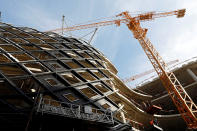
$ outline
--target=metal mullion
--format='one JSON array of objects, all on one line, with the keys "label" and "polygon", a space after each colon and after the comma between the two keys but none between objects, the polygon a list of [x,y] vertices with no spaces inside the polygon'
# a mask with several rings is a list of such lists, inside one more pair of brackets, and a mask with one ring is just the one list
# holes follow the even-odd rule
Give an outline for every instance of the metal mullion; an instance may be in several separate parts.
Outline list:
[{"label": "metal mullion", "polygon": [[[16,63],[21,67],[23,68],[21,69],[25,69],[25,71],[31,74],[34,79],[35,80],[42,85],[44,84],[40,83],[39,79],[38,81],[37,78],[33,75],[35,74],[32,74],[29,70],[25,68],[19,63]],[[35,56],[35,60],[36,59],[41,63],[46,66],[44,67],[48,67],[47,66],[37,58]],[[23,93],[20,89],[20,94],[21,93],[27,97],[25,94],[26,93]],[[52,93],[53,94],[52,90],[51,92],[50,90],[51,89],[46,88]],[[29,56],[32,56],[31,53],[30,54],[28,50],[27,52],[29,54],[31,55]],[[16,86],[15,89],[16,87],[18,91],[19,90]],[[27,50],[23,49],[21,50],[25,50],[25,51]],[[14,58],[13,61],[15,61]],[[45,85],[44,86],[46,89]],[[14,84],[13,82],[12,84]],[[11,43],[12,43],[12,42],[11,41]],[[15,44],[14,43],[14,45],[15,45]],[[33,56],[33,58],[34,58],[34,57]],[[12,59],[12,58],[11,57],[11,59]],[[57,97],[57,96],[56,95],[56,97]],[[28,97],[28,99],[29,99],[29,98]],[[32,100],[31,99],[31,101],[32,101]]]},{"label": "metal mullion", "polygon": [[[35,29],[36,33],[40,33],[45,36],[54,40],[58,41],[59,43],[59,40],[52,37],[44,33],[37,30],[36,31]],[[34,36],[32,36],[38,38],[40,37]]]},{"label": "metal mullion", "polygon": [[44,42],[47,44],[57,49],[54,50],[63,50],[53,45],[54,44],[62,44],[62,42],[57,41],[59,42],[53,43],[53,44],[49,42]]},{"label": "metal mullion", "polygon": [[88,72],[97,79],[102,79],[100,78],[91,71],[92,70],[97,70],[99,73],[99,70],[94,68],[95,69],[90,69],[88,68],[86,69],[87,71]]},{"label": "metal mullion", "polygon": [[[38,45],[28,41],[28,39],[24,39],[25,38],[18,35],[15,33],[11,32],[7,30],[7,32],[8,32],[15,35],[19,38],[23,39],[25,41],[27,41],[31,44],[41,49],[42,50],[36,50],[39,51],[46,51],[44,50],[39,46]],[[18,30],[23,32],[23,33],[27,33],[29,35],[33,37],[26,37],[29,38],[36,38],[42,41],[44,42],[42,43],[46,43],[46,42],[38,37],[31,35],[31,33],[27,32],[25,32],[25,31],[20,29],[16,27],[12,27],[14,28],[17,28]],[[11,27],[13,26],[9,26]],[[40,31],[39,33],[41,33]],[[38,31],[37,30],[37,32],[38,32]],[[15,42],[14,41],[14,43],[15,43]]]},{"label": "metal mullion", "polygon": [[[87,96],[86,96],[82,93],[71,85],[71,84],[69,84],[68,82],[67,83],[70,85],[70,89],[73,90],[76,93],[80,94],[81,96],[83,96],[86,100],[90,101],[90,99],[89,98],[86,98]],[[58,77],[64,81],[65,81],[64,78],[61,77],[58,73]],[[62,89],[54,92],[59,92],[62,91]],[[97,105],[95,105],[95,103],[91,103],[94,104],[96,107]],[[54,90],[53,90],[54,91]],[[85,96],[85,97],[84,96]]]},{"label": "metal mullion", "polygon": [[[9,42],[11,43],[11,45],[15,45],[17,47],[22,50],[29,55],[32,56],[34,59],[37,59],[38,61],[40,61],[40,59],[38,59],[32,55],[30,51],[23,49],[22,47],[14,42],[13,42],[11,40],[8,40],[6,39]],[[35,46],[35,44],[31,44]],[[1,35],[0,38],[2,38]],[[6,51],[6,52],[8,52]],[[36,45],[37,46],[37,45]],[[40,47],[39,47],[40,48]],[[42,50],[43,51],[43,50]],[[36,51],[35,51],[36,52]],[[7,53],[6,53],[7,54]],[[15,60],[14,61],[15,61]]]},{"label": "metal mullion", "polygon": [[11,86],[12,87],[17,91],[15,92],[17,92],[22,95],[24,96],[22,97],[25,97],[28,102],[33,103],[33,102],[28,96],[27,97],[23,91],[22,91],[17,87],[16,86],[13,82],[2,73],[2,71],[0,71],[0,73]]},{"label": "metal mullion", "polygon": [[9,77],[9,79],[15,79],[20,78],[18,79],[22,78],[25,78],[33,76],[31,75],[21,75],[23,76],[19,76]]},{"label": "metal mullion", "polygon": [[[88,85],[88,83],[97,83],[102,81],[100,80],[96,80],[94,81],[86,82],[75,84],[76,85],[68,84],[71,86],[68,86],[65,88],[54,89],[53,91],[56,92],[64,90],[67,88],[72,89],[70,88],[75,88],[81,86]],[[68,82],[67,81],[67,83],[68,83]]]},{"label": "metal mullion", "polygon": [[71,69],[77,71],[83,69],[84,69],[87,70],[85,69],[90,70],[94,70],[101,69],[105,69],[103,68],[82,68],[84,67],[81,68]]},{"label": "metal mullion", "polygon": [[[85,95],[78,90],[70,84],[68,84],[72,86],[70,86],[71,90],[73,90],[78,93],[82,96],[92,104],[96,106],[97,107],[102,110],[101,106],[96,104],[97,103],[92,102],[92,100],[90,99]],[[65,81],[59,74],[57,75]],[[81,78],[80,79],[82,78],[85,79],[82,77],[77,73]],[[73,72],[75,76],[75,74],[77,72]],[[85,82],[87,84],[91,82]]]},{"label": "metal mullion", "polygon": [[[98,69],[101,73],[103,75],[108,78],[112,78],[106,74],[100,69]],[[104,70],[107,70],[105,67]]]},{"label": "metal mullion", "polygon": [[112,91],[114,90],[112,89],[113,88],[108,85],[109,85],[104,82],[104,80],[106,81],[106,80],[110,80],[111,81],[111,79],[110,78],[107,78],[106,80],[104,79],[104,80],[103,79],[101,81],[102,84],[104,84],[106,87]]},{"label": "metal mullion", "polygon": [[[26,50],[19,46],[20,49],[21,49],[31,56],[35,59],[38,61],[36,62],[39,62],[45,66],[46,67],[48,67],[44,64],[46,63],[44,63],[39,59],[33,56],[30,51]],[[42,50],[42,51],[48,53],[51,57],[51,54],[50,54],[46,51]],[[19,45],[16,45],[15,43],[13,44],[17,46]],[[34,44],[32,45],[36,45],[36,46],[38,45]],[[12,43],[12,42],[11,41],[11,43]],[[33,51],[32,50],[32,52],[33,52]],[[35,50],[35,52],[36,52],[36,51]],[[15,61],[15,60],[14,59],[14,61]],[[51,71],[52,71],[52,70],[51,69]]]},{"label": "metal mullion", "polygon": [[6,105],[15,111],[18,112],[23,113],[19,110],[14,106],[4,100],[0,99],[0,102]]},{"label": "metal mullion", "polygon": [[[22,32],[25,33],[33,37],[32,37],[29,38],[39,38],[39,37],[35,36],[32,35],[33,32],[30,33],[30,32],[25,32],[23,29],[20,29],[20,27],[16,27],[6,24],[8,27],[16,28],[18,30]],[[17,36],[21,38],[23,38],[24,41],[24,37],[21,37],[21,36],[17,35],[17,33],[11,32],[10,31],[6,30],[7,32],[14,34]],[[32,30],[36,31],[34,33],[37,32],[38,33],[44,34],[46,36],[44,33],[42,33],[34,29],[30,28]],[[50,37],[50,36],[47,36],[47,37]],[[25,37],[26,38],[26,37]],[[28,37],[27,37],[28,38]],[[26,40],[26,39],[25,40]]]},{"label": "metal mullion", "polygon": [[58,62],[62,64],[59,65],[61,65],[68,70],[70,70],[70,67],[65,64],[62,60],[58,59],[56,60],[58,64]]},{"label": "metal mullion", "polygon": [[[15,38],[20,38],[24,40],[24,41],[28,41],[25,39],[23,39],[25,38],[18,35],[17,34],[17,33],[9,31],[10,30],[4,30],[7,32],[12,34],[13,35],[18,36],[16,37],[12,37]],[[23,32],[24,34],[24,31],[20,31],[22,30],[16,27],[10,26],[9,24],[9,27],[14,28],[15,28],[19,31]],[[31,36],[30,38],[32,38]],[[25,31],[25,33],[26,33],[26,32]],[[28,33],[27,32],[27,34],[28,34]],[[28,38],[28,37],[27,36],[27,38]]]},{"label": "metal mullion", "polygon": [[[24,67],[21,63],[18,62],[7,54],[9,54],[10,53],[1,49],[0,50],[1,52],[5,52],[3,53],[8,55],[6,56],[16,63],[17,66],[18,64],[20,68],[21,67],[24,71],[25,70],[27,74],[27,72],[31,73],[32,72],[28,72],[30,71],[25,68]],[[11,43],[12,43],[12,42],[11,41]],[[14,45],[15,45],[15,44],[14,43]],[[24,50],[24,49],[23,48],[23,50]]]},{"label": "metal mullion", "polygon": [[[92,101],[95,102],[96,102],[102,99],[107,99],[108,103],[109,102],[117,108],[119,108],[119,106],[110,99],[109,100],[108,96],[113,94],[117,92],[114,91],[109,92],[111,93],[105,94],[104,94],[100,97]],[[88,104],[87,102],[86,104]]]},{"label": "metal mullion", "polygon": [[[53,72],[54,71],[50,69],[52,68],[48,68],[48,66],[44,63],[43,62],[45,61],[42,61],[37,58],[33,56],[33,58],[34,58],[43,65],[49,70],[52,72],[54,73],[51,73],[56,75],[57,76],[61,76],[57,73],[59,73],[59,71],[57,72]],[[31,35],[30,32],[26,32],[23,30],[16,27],[13,28],[15,28],[30,35],[34,37],[35,38],[39,39],[43,41],[43,43],[45,43],[49,45],[51,45],[56,48],[59,49],[48,42],[46,42],[40,38],[35,36]],[[36,30],[34,30],[34,31],[42,34],[48,38],[50,38],[59,42],[59,43],[63,43],[61,42],[57,39],[55,39],[52,37],[45,35],[45,33],[39,32]],[[86,81],[83,77],[82,77],[76,72],[74,71],[76,70],[70,69],[72,70],[68,70],[75,75],[79,76]],[[61,61],[60,59],[55,56],[57,62],[63,64],[65,68],[65,66],[66,64]],[[70,39],[70,43],[75,43],[72,41],[77,41],[78,44],[82,44],[82,42],[78,41],[75,39]],[[31,74],[34,79],[40,83],[40,82],[35,76],[37,75],[30,73],[32,72],[27,72]],[[54,56],[48,52],[50,51],[44,50],[40,50],[46,53],[51,56]],[[84,96],[83,94],[78,91],[78,90],[71,86],[72,88],[73,89],[79,93],[83,96]],[[96,105],[93,101],[92,105],[93,104],[101,109],[103,109],[100,105]],[[32,56],[31,52],[26,50],[24,51],[31,56]],[[77,55],[83,57],[75,50],[72,51],[77,54]],[[33,45],[41,49],[43,49],[39,47],[39,46],[33,43],[31,43]],[[85,82],[84,84],[89,84],[93,81],[89,82]],[[22,63],[17,63],[18,65],[23,67],[24,66],[20,64]],[[90,54],[86,52],[88,51],[83,51],[83,52],[88,54],[88,55]],[[45,86],[42,86],[46,88],[46,86],[43,84],[42,83],[40,84]],[[66,80],[60,77],[64,82]],[[92,101],[88,98],[88,99],[90,102]],[[28,40],[24,39],[27,41],[30,43]],[[51,90],[47,88],[48,90],[49,91]],[[10,32],[13,34],[16,34],[14,33]],[[19,46],[17,43],[17,47]],[[57,50],[60,51],[61,53],[61,50]],[[54,95],[53,91],[52,94]],[[44,74],[45,73],[41,74],[44,75]],[[26,72],[26,67],[25,70]],[[38,76],[40,75],[39,73]],[[60,99],[59,96],[58,98]],[[14,45],[16,45],[15,43]],[[22,50],[24,50],[23,48]],[[64,70],[63,72],[65,72]],[[94,80],[93,82],[95,82]],[[20,48],[21,50],[21,47]]]},{"label": "metal mullion", "polygon": [[82,51],[79,49],[64,49],[61,51]]},{"label": "metal mullion", "polygon": [[49,75],[55,73],[53,72],[48,72],[38,73],[34,73],[28,70],[28,71],[32,73],[32,76],[36,76],[34,77],[45,75]]},{"label": "metal mullion", "polygon": [[52,37],[44,33],[37,30],[30,28],[36,32],[26,32],[23,30],[19,28],[16,29],[20,29],[18,30],[22,31],[30,35],[35,38],[37,38],[43,41],[46,43],[44,40],[42,40],[43,39],[37,36],[31,35],[34,33],[40,33],[48,38],[50,38],[59,42],[61,42],[59,40]]}]

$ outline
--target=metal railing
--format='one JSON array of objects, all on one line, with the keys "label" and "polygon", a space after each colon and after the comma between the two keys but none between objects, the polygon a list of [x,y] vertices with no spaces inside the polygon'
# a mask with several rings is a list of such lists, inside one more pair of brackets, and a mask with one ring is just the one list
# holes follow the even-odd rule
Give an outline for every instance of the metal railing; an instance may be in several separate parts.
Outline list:
[{"label": "metal railing", "polygon": [[103,111],[99,109],[93,108],[89,106],[84,106],[62,102],[51,99],[43,98],[41,97],[36,107],[36,111],[39,112],[44,113],[66,117],[77,119],[81,119],[84,120],[97,122],[109,124],[114,124],[113,116],[112,111],[109,110]]}]

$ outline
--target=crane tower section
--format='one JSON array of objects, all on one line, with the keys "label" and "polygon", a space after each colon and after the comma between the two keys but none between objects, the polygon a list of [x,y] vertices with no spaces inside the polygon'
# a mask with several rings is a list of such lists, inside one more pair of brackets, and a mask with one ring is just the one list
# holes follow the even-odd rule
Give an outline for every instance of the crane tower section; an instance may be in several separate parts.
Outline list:
[{"label": "crane tower section", "polygon": [[[185,121],[188,127],[188,128],[195,129],[197,128],[197,119],[195,114],[197,111],[197,107],[190,97],[186,92],[174,74],[174,73],[166,71],[166,65],[162,58],[154,47],[152,43],[150,41],[146,36],[147,29],[143,29],[140,25],[140,24],[139,20],[136,20],[131,17],[128,13],[129,12],[123,12],[122,16],[130,20],[129,24],[127,24],[128,28],[132,31],[134,36],[139,42],[143,49],[153,66],[159,77],[166,89],[167,89],[168,93],[176,106],[182,117]],[[178,17],[180,17],[183,15],[181,14],[177,14]],[[182,9],[180,12],[183,13]]]}]

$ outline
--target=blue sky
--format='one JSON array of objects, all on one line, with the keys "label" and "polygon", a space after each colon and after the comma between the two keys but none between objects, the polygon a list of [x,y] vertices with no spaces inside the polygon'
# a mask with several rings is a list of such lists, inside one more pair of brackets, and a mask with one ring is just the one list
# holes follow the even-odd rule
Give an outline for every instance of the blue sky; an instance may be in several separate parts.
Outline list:
[{"label": "blue sky", "polygon": [[[143,27],[148,28],[148,36],[166,62],[176,59],[183,60],[190,58],[197,55],[197,37],[196,39],[197,31],[197,0],[125,0],[0,0],[0,10],[2,13],[2,21],[8,23],[18,26],[25,26],[35,28],[42,31],[59,28],[61,27],[61,18],[64,13],[65,18],[68,25],[76,24],[104,17],[113,16],[123,11],[127,10],[133,12],[162,11],[169,11],[179,9],[186,8],[186,15],[183,19],[178,19],[174,16],[157,19],[153,21],[141,23]],[[113,25],[100,28],[99,29],[92,43],[92,45],[104,53],[111,62],[115,65],[119,72],[118,75],[122,78],[128,77],[142,72],[152,68],[151,64],[146,57],[137,40],[135,40],[130,32],[124,24],[119,27]],[[81,31],[80,34],[84,35],[88,31]],[[129,83],[132,85],[142,80],[139,79],[137,82]]]}]

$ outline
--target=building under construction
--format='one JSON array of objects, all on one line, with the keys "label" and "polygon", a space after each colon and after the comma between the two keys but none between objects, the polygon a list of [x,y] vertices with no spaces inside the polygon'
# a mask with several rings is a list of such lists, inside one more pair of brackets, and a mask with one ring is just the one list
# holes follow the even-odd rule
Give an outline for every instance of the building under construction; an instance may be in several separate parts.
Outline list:
[{"label": "building under construction", "polygon": [[[139,40],[140,44],[148,44],[149,48],[143,47],[157,72],[165,87],[174,85],[179,90],[172,92],[170,89],[166,91],[158,77],[134,89],[129,89],[117,76],[117,70],[107,58],[99,51],[90,45],[85,41],[74,38],[64,37],[56,33],[48,32],[41,32],[31,28],[25,27],[17,27],[4,23],[0,23],[0,114],[1,130],[18,130],[35,131],[39,130],[44,131],[63,130],[79,131],[112,130],[116,131],[145,130],[186,130],[188,126],[195,129],[195,121],[192,121],[192,115],[187,115],[188,111],[177,104],[180,100],[178,97],[169,98],[180,93],[180,95],[184,94],[184,101],[189,102],[188,95],[196,104],[197,100],[195,94],[197,78],[196,61],[189,62],[181,67],[170,70],[169,73],[170,80],[166,79],[159,70],[160,69],[165,73],[162,63],[157,62],[160,67],[154,66],[153,60],[148,53],[152,50],[152,55],[157,57],[162,61],[148,39],[145,39],[147,30],[142,29],[136,21],[150,19],[156,14],[151,14],[141,15],[135,19],[131,18],[125,11],[123,14],[127,19],[122,19],[123,22],[129,22],[128,27],[134,33],[134,37]],[[179,11],[161,15],[176,15],[179,17],[183,17],[184,9]],[[195,114],[195,104],[192,103],[190,106]],[[115,24],[119,24],[122,21],[115,21]],[[177,84],[176,77],[181,82]],[[182,88],[188,92],[181,92]],[[169,80],[173,81],[170,85]],[[188,106],[188,103],[182,103]],[[172,100],[175,102],[175,106]]]}]

